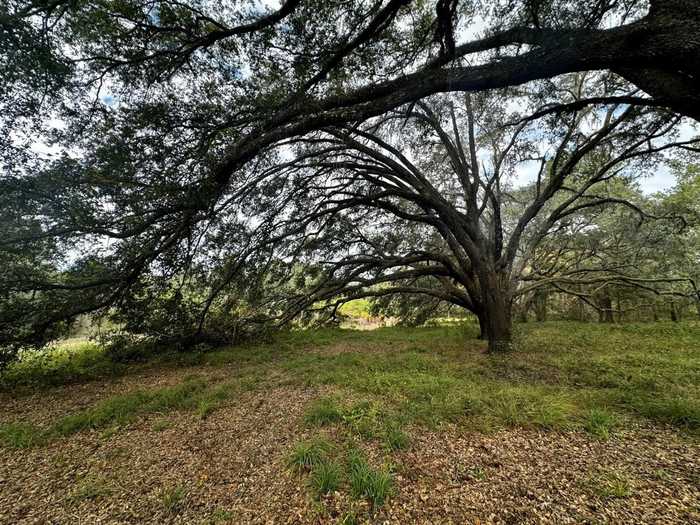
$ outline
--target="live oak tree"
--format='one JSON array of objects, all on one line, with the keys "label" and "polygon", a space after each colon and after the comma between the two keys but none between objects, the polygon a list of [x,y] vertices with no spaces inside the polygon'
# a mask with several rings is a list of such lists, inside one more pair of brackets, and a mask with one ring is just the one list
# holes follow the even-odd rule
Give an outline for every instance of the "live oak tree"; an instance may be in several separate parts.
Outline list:
[{"label": "live oak tree", "polygon": [[[283,178],[302,198],[290,214],[290,221],[305,224],[301,236],[310,243],[306,256],[324,266],[323,278],[304,294],[307,305],[330,300],[333,310],[349,299],[403,294],[420,294],[467,309],[477,315],[493,352],[512,346],[512,307],[517,298],[543,285],[570,286],[575,283],[647,282],[611,266],[599,268],[598,275],[560,271],[551,276],[535,272],[535,256],[543,240],[556,231],[571,229],[585,210],[615,205],[631,208],[643,218],[649,215],[630,198],[609,191],[609,182],[616,177],[639,178],[665,150],[696,143],[672,138],[680,119],[668,112],[614,105],[601,112],[590,108],[562,117],[545,120],[517,117],[504,109],[508,101],[527,105],[527,98],[512,93],[482,98],[476,108],[469,97],[440,97],[423,101],[357,126],[332,128],[288,143],[298,145],[297,157],[279,166],[271,176]],[[525,163],[535,160],[539,166],[535,182],[527,188],[512,193],[509,180]],[[561,91],[584,92],[585,79],[578,77],[560,86]],[[336,226],[340,216],[346,225],[341,233]],[[502,125],[515,118],[520,123]],[[283,189],[277,198],[286,199]],[[317,249],[321,254],[307,255]]]},{"label": "live oak tree", "polygon": [[[240,191],[261,202],[274,187],[252,188],[246,185],[263,171],[285,161],[278,143],[324,130],[341,130],[402,108],[420,111],[417,102],[438,93],[483,91],[520,85],[547,102],[538,109],[545,116],[573,118],[590,106],[627,104],[642,129],[653,107],[695,119],[700,119],[697,77],[700,66],[700,7],[695,0],[575,2],[561,0],[433,1],[340,2],[289,0],[276,8],[257,8],[239,2],[127,0],[9,0],[0,7],[0,126],[7,139],[0,144],[3,279],[0,288],[0,335],[6,344],[39,343],[54,333],[54,328],[80,314],[117,307],[154,295],[152,288],[164,289],[194,277],[227,284],[240,277],[241,262],[259,258],[253,266],[262,272],[274,259],[264,256],[271,247],[286,242],[272,226],[284,221],[285,211],[235,200]],[[582,71],[605,71],[607,79],[584,97],[557,101],[548,96],[550,77]],[[503,282],[498,284],[481,299],[494,304],[503,302]],[[35,150],[38,141],[52,147],[50,157]],[[494,333],[508,331],[503,321],[492,319]],[[205,306],[221,295],[203,292]],[[515,259],[511,245],[505,245],[506,259]],[[274,315],[284,317],[277,305],[269,308]]]}]

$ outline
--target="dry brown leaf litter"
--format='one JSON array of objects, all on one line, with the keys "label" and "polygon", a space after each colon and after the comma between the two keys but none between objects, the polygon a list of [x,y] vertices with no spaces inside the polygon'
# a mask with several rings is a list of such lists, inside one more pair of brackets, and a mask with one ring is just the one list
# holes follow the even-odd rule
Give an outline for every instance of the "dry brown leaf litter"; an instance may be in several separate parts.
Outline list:
[{"label": "dry brown leaf litter", "polygon": [[[302,478],[285,469],[286,456],[294,443],[316,434],[302,425],[303,411],[321,391],[279,386],[241,395],[203,421],[191,413],[150,414],[107,439],[99,432],[83,432],[30,451],[0,449],[0,523],[103,524],[134,523],[205,524],[215,517],[232,517],[228,523],[336,523],[352,506],[365,522],[398,524],[527,523],[700,523],[700,446],[668,429],[637,427],[604,442],[580,433],[556,433],[517,429],[485,435],[453,426],[434,431],[413,428],[411,448],[390,457],[395,469],[395,491],[385,506],[372,516],[367,505],[351,501],[344,490],[315,501]],[[176,384],[193,371],[183,369],[96,384],[78,385],[21,399],[3,399],[3,420],[14,420],[20,414],[32,421],[46,421],[84,407],[106,397],[131,390]],[[629,497],[617,498],[599,493],[600,478],[612,472],[624,475],[631,488]],[[179,489],[183,497],[170,511],[163,502],[164,494]],[[382,453],[377,445],[369,445],[369,454],[380,462]],[[167,429],[154,430],[155,422],[167,420]]]}]

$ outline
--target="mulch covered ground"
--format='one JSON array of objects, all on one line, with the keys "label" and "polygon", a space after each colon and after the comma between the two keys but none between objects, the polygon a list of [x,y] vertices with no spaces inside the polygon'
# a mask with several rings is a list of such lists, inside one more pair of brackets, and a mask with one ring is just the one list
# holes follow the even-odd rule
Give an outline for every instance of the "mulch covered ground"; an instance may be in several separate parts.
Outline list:
[{"label": "mulch covered ground", "polygon": [[[391,454],[395,482],[393,495],[383,507],[372,514],[366,504],[351,501],[344,490],[318,501],[311,495],[304,478],[287,470],[286,459],[293,444],[318,433],[303,426],[303,412],[310,402],[321,394],[317,389],[279,386],[245,393],[203,420],[190,411],[158,415],[150,414],[117,433],[83,432],[31,450],[0,449],[0,523],[118,524],[125,523],[338,523],[352,507],[361,522],[406,524],[411,523],[700,523],[700,448],[696,441],[666,429],[640,427],[626,430],[603,442],[582,433],[558,433],[518,429],[487,434],[449,426],[433,431],[413,427],[409,449]],[[194,370],[182,369],[130,377],[99,384],[78,385],[19,399],[2,398],[2,421],[17,420],[20,415],[34,422],[47,421],[129,389],[175,384]],[[624,477],[629,494],[618,498],[603,489],[611,473]],[[379,449],[369,443],[367,453],[379,457]],[[222,371],[196,372],[222,375]]]}]

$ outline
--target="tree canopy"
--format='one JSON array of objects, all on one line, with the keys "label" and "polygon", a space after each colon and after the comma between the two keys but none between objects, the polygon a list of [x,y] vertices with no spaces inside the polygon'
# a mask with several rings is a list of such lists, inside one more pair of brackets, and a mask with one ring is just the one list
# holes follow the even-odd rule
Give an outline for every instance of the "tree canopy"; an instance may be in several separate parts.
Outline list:
[{"label": "tree canopy", "polygon": [[[540,259],[547,242],[586,223],[586,213],[619,205],[643,220],[659,219],[673,232],[685,229],[683,202],[648,211],[638,197],[615,186],[615,179],[633,180],[650,173],[672,153],[680,158],[677,171],[692,165],[699,148],[690,124],[699,119],[700,7],[694,0],[573,2],[564,0],[311,1],[291,0],[277,6],[235,1],[75,0],[9,0],[0,9],[0,127],[7,138],[0,148],[0,264],[0,343],[10,355],[23,346],[46,342],[80,314],[110,311],[130,332],[194,340],[206,333],[218,341],[246,327],[334,311],[344,301],[360,296],[420,295],[466,308],[478,316],[494,350],[510,345],[511,308],[520,298],[546,285],[587,299],[596,279],[648,288],[672,278],[696,286],[689,273],[672,276],[662,268],[644,275],[606,267],[562,270],[563,256],[553,277]],[[538,167],[528,184],[515,187],[515,176],[533,165]],[[685,296],[692,292],[664,289]]]}]

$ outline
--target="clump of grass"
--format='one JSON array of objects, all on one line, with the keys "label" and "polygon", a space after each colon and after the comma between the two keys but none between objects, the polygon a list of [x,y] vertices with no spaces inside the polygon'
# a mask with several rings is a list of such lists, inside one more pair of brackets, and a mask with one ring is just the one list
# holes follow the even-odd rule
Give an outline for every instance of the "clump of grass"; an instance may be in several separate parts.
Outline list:
[{"label": "clump of grass", "polygon": [[185,488],[181,485],[174,485],[176,486],[166,487],[161,490],[159,494],[159,500],[161,505],[168,513],[175,514],[180,511],[184,503],[187,493]]},{"label": "clump of grass", "polygon": [[373,438],[378,434],[380,425],[379,423],[380,415],[380,410],[376,403],[372,403],[368,401],[363,401],[354,405],[342,414],[342,421],[351,428],[353,432],[365,438]]},{"label": "clump of grass", "polygon": [[235,514],[231,511],[223,509],[216,509],[205,523],[209,524],[214,525],[221,523],[231,522],[235,518]]},{"label": "clump of grass", "polygon": [[332,461],[322,460],[313,466],[309,480],[309,483],[317,496],[324,495],[336,490],[340,487],[342,480],[342,469],[336,462]]},{"label": "clump of grass", "polygon": [[154,422],[152,429],[153,431],[160,432],[167,429],[171,427],[172,423],[167,419],[163,418]]},{"label": "clump of grass", "polygon": [[89,500],[96,500],[100,498],[108,496],[113,491],[105,479],[101,477],[89,476],[81,480],[77,485],[75,489],[71,494],[69,498],[70,501],[77,502]]},{"label": "clump of grass", "polygon": [[356,511],[351,510],[344,513],[339,520],[337,525],[356,525],[360,522]]},{"label": "clump of grass", "polygon": [[335,423],[343,420],[343,410],[341,406],[340,407],[336,398],[326,397],[317,400],[310,406],[305,415],[305,420],[307,424],[319,426],[323,426]]},{"label": "clump of grass", "polygon": [[289,468],[299,473],[310,470],[314,467],[324,462],[328,456],[333,447],[327,440],[318,438],[307,441],[304,441],[296,444],[290,454],[287,463]]},{"label": "clump of grass", "polygon": [[487,475],[486,471],[483,467],[479,466],[475,466],[468,470],[469,476],[475,480],[482,481],[486,479]]},{"label": "clump of grass", "polygon": [[631,404],[645,417],[685,429],[685,430],[696,431],[700,430],[700,404],[694,399],[688,399],[680,397],[669,398],[635,399]]},{"label": "clump of grass", "polygon": [[0,443],[9,448],[17,448],[19,449],[28,448],[42,444],[46,438],[44,432],[39,428],[27,423],[8,423],[0,425]]},{"label": "clump of grass", "polygon": [[594,408],[589,411],[585,418],[584,427],[586,431],[603,440],[608,440],[610,433],[616,422],[615,416],[603,409],[596,409]]},{"label": "clump of grass", "polygon": [[197,407],[197,414],[200,419],[207,419],[212,412],[219,406],[218,402],[209,399],[205,399],[200,401]]},{"label": "clump of grass", "polygon": [[632,493],[632,485],[630,480],[624,473],[616,471],[610,471],[602,474],[593,480],[594,482],[594,489],[600,496],[610,498],[628,498]]},{"label": "clump of grass", "polygon": [[546,429],[567,428],[572,424],[575,412],[575,405],[561,392],[543,386],[521,384],[495,385],[485,382],[477,386],[465,405],[470,416],[483,419],[490,425],[510,427],[525,426],[532,426]]},{"label": "clump of grass", "polygon": [[385,445],[389,450],[394,451],[402,450],[407,448],[410,442],[410,437],[397,425],[391,424],[387,426],[383,437]]},{"label": "clump of grass", "polygon": [[653,473],[654,478],[658,479],[659,480],[666,481],[670,480],[672,476],[670,472],[666,470],[661,468],[662,469],[656,469]]},{"label": "clump of grass", "polygon": [[373,508],[382,506],[391,493],[393,481],[391,474],[386,468],[382,469],[374,469],[359,451],[353,449],[349,452],[348,461],[350,489],[351,496],[356,499],[364,498],[370,502]]}]

